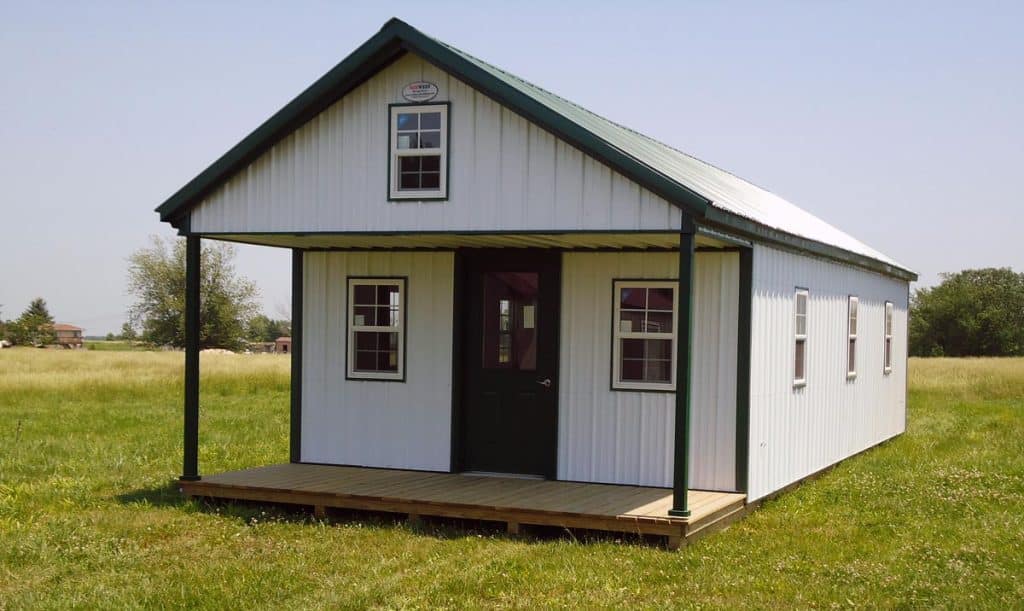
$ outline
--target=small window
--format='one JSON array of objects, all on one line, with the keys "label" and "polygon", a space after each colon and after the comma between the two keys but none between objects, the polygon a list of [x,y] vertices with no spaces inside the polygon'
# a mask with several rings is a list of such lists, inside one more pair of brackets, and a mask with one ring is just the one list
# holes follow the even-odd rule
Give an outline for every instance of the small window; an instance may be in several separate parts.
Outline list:
[{"label": "small window", "polygon": [[889,374],[892,370],[892,348],[893,326],[893,302],[885,302],[884,325],[884,373]]},{"label": "small window", "polygon": [[795,317],[795,331],[794,338],[795,342],[794,359],[794,386],[806,386],[806,350],[808,334],[807,318],[809,293],[807,289],[796,289],[794,309]]},{"label": "small window", "polygon": [[676,337],[678,302],[677,281],[614,281],[613,361],[612,389],[633,390],[656,390],[675,391]]},{"label": "small window", "polygon": [[392,106],[390,110],[390,161],[389,198],[394,199],[444,199],[447,195],[448,105],[404,105]]},{"label": "small window", "polygon": [[404,380],[405,279],[399,278],[349,278],[348,283],[348,332],[347,369],[349,378],[375,380]]},{"label": "small window", "polygon": [[857,323],[859,299],[855,296],[849,296],[848,323],[848,359],[847,378],[855,378],[857,373],[856,364]]}]

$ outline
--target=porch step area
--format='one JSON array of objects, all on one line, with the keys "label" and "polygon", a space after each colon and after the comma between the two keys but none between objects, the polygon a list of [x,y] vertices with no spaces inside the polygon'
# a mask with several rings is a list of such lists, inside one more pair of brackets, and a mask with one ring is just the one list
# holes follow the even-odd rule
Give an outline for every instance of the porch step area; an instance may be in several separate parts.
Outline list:
[{"label": "porch step area", "polygon": [[181,491],[188,496],[281,503],[310,506],[321,516],[327,507],[408,514],[413,519],[430,516],[504,522],[514,534],[521,524],[540,525],[666,536],[672,549],[725,525],[744,513],[746,495],[740,494],[690,490],[687,497],[692,516],[685,518],[668,515],[672,500],[671,490],[663,488],[497,477],[387,469],[288,463],[204,476],[200,481],[180,481]]}]

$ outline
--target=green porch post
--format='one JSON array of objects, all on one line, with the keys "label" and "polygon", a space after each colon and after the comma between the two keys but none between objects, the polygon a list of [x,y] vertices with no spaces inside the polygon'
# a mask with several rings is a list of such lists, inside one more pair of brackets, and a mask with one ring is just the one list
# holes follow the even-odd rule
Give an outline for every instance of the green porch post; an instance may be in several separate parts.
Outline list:
[{"label": "green porch post", "polygon": [[678,322],[676,352],[675,431],[674,440],[673,489],[673,504],[668,515],[686,517],[690,515],[687,502],[689,470],[691,382],[692,314],[692,298],[695,249],[695,228],[691,220],[684,218],[679,237],[679,275]]},{"label": "green porch post", "polygon": [[184,401],[184,447],[182,480],[195,481],[200,479],[198,468],[199,384],[200,283],[200,259],[201,245],[199,236],[188,235],[186,239],[185,318],[185,378]]},{"label": "green porch post", "polygon": [[292,322],[291,336],[292,340],[290,356],[291,362],[290,415],[290,462],[295,463],[301,462],[301,426],[302,404],[302,350],[303,328],[303,293],[304,289],[303,280],[304,275],[303,271],[304,251],[295,247],[292,251]]}]

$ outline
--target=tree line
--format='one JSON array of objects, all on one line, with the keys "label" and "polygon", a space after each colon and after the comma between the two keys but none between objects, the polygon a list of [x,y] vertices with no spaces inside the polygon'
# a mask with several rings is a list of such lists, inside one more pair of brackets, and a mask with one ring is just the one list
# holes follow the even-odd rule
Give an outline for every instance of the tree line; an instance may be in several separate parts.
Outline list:
[{"label": "tree line", "polygon": [[910,306],[909,351],[912,356],[1024,356],[1024,274],[1014,272],[1009,268],[985,268],[942,274],[938,286],[917,289],[912,296]]}]

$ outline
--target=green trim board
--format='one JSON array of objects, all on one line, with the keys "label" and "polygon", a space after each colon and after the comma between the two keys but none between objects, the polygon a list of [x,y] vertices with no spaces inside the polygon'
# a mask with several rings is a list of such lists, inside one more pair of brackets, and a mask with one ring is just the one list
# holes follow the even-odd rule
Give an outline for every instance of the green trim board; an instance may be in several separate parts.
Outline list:
[{"label": "green trim board", "polygon": [[676,376],[674,435],[673,484],[673,504],[668,513],[673,516],[686,517],[690,515],[687,498],[689,482],[689,459],[691,416],[691,371],[693,310],[692,299],[695,255],[694,248],[694,228],[684,222],[679,237],[679,311],[677,315]]},{"label": "green trim board", "polygon": [[304,277],[304,252],[299,249],[292,249],[292,328],[291,332],[292,342],[290,355],[291,363],[290,424],[290,462],[297,463],[301,461],[302,384],[303,328]]},{"label": "green trim board", "polygon": [[181,479],[185,481],[195,481],[200,479],[198,465],[198,446],[200,371],[199,367],[200,349],[200,284],[201,242],[198,236],[188,236],[186,241],[185,315],[184,421],[183,430],[183,470]]},{"label": "green trim board", "polygon": [[753,271],[753,249],[739,249],[739,295],[737,333],[736,426],[735,459],[735,491],[746,493],[748,489],[749,465],[749,449],[750,439],[749,430],[750,408],[750,370],[752,341]]},{"label": "green trim board", "polygon": [[452,346],[451,413],[450,444],[450,472],[461,472],[464,468],[462,436],[463,424],[462,406],[463,362],[463,351],[465,316],[464,310],[465,260],[466,252],[457,249],[453,254]]}]

